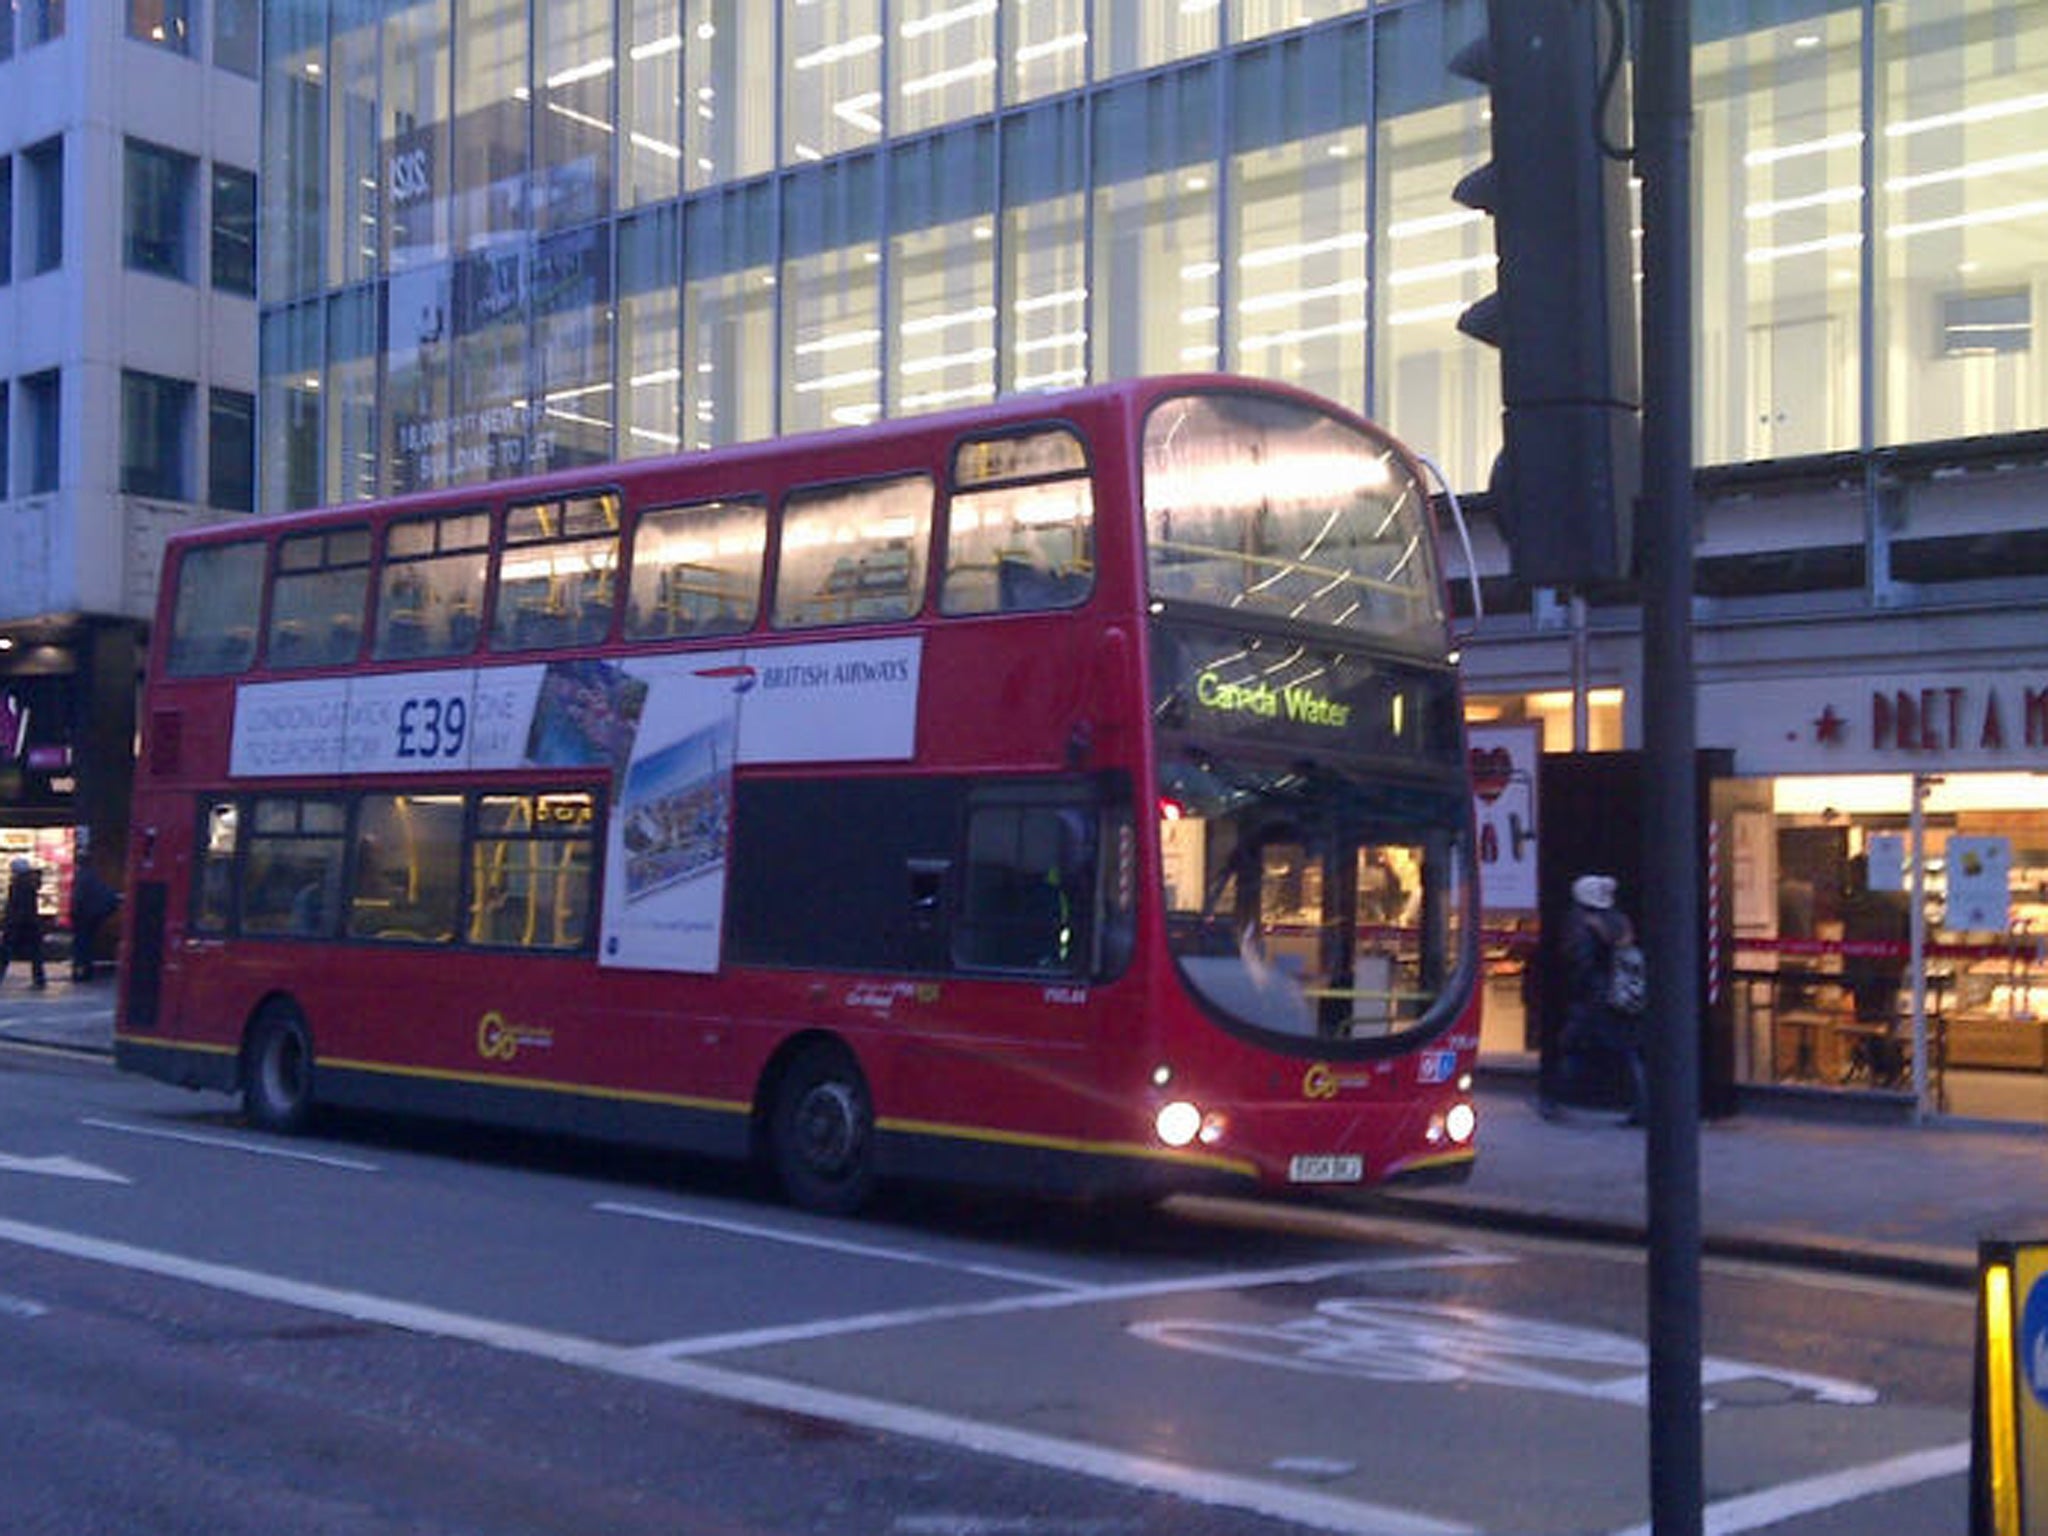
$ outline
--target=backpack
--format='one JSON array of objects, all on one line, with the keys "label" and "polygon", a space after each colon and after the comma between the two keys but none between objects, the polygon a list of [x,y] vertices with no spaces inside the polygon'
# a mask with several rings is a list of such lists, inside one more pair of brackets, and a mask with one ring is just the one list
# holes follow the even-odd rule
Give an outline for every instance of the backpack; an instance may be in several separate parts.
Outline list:
[{"label": "backpack", "polygon": [[1615,945],[1612,952],[1607,1001],[1612,1010],[1625,1014],[1638,1014],[1644,1009],[1647,993],[1646,961],[1642,949],[1633,942],[1624,941]]}]

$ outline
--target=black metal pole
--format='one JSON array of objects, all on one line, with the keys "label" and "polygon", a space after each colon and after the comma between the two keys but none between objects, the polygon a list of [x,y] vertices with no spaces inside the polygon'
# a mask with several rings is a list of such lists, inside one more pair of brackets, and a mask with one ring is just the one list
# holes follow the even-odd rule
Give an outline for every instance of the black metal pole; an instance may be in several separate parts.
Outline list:
[{"label": "black metal pole", "polygon": [[1644,936],[1652,977],[1646,1021],[1650,1100],[1647,1140],[1650,1503],[1654,1536],[1699,1536],[1703,1528],[1699,1138],[1701,962],[1695,694],[1691,644],[1692,550],[1691,0],[1640,0],[1635,84],[1637,165],[1643,186],[1643,496],[1640,543],[1643,608],[1643,716],[1647,778]]}]

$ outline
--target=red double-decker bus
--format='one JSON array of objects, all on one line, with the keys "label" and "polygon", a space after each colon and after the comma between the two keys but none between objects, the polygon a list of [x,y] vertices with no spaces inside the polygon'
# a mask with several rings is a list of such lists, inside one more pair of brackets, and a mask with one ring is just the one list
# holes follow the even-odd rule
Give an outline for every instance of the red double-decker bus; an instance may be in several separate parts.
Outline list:
[{"label": "red double-decker bus", "polygon": [[1363,419],[1288,387],[1202,375],[1127,382],[832,433],[217,526],[171,540],[152,640],[135,802],[117,1060],[126,1070],[239,1095],[254,1124],[292,1131],[323,1104],[499,1123],[767,1161],[798,1204],[851,1211],[881,1176],[968,1180],[1088,1194],[1361,1183],[1470,1166],[1479,961],[1463,725],[1428,496],[1411,456]]}]

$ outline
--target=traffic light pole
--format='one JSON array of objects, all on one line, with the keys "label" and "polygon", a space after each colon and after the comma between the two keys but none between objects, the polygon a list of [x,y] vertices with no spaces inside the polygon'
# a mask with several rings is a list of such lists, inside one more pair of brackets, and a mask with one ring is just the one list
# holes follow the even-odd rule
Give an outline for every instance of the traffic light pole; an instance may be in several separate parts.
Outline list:
[{"label": "traffic light pole", "polygon": [[1643,497],[1639,524],[1643,613],[1643,719],[1647,773],[1644,939],[1652,963],[1646,1046],[1651,1100],[1647,1134],[1650,1498],[1653,1536],[1698,1536],[1703,1529],[1702,1338],[1699,1147],[1701,963],[1695,695],[1691,642],[1692,548],[1691,0],[1636,0],[1635,159],[1642,186]]}]

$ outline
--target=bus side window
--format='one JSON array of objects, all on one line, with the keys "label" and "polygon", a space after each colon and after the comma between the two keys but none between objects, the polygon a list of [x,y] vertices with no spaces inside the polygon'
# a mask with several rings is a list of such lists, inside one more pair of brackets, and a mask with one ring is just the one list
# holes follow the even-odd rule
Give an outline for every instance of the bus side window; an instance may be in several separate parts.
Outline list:
[{"label": "bus side window", "polygon": [[735,633],[752,627],[757,616],[767,524],[767,503],[757,497],[646,511],[638,517],[633,534],[630,583],[624,633],[629,640]]},{"label": "bus side window", "polygon": [[172,676],[220,675],[242,671],[253,663],[264,576],[265,548],[261,541],[250,540],[230,544],[188,548],[180,556],[167,666]]},{"label": "bus side window", "polygon": [[231,800],[208,801],[202,807],[195,870],[195,883],[190,924],[195,932],[217,934],[228,932],[233,914],[239,816],[238,805]]},{"label": "bus side window", "polygon": [[265,658],[270,668],[285,669],[340,664],[357,659],[368,585],[370,537],[367,525],[283,538],[279,541],[271,588],[271,603]]},{"label": "bus side window", "polygon": [[478,605],[487,569],[488,521],[485,513],[472,510],[396,521],[387,530],[373,655],[380,660],[464,654],[473,649],[479,630]]},{"label": "bus side window", "polygon": [[347,927],[350,936],[391,942],[440,943],[454,938],[460,895],[463,804],[460,795],[366,794],[358,810]]},{"label": "bus side window", "polygon": [[1066,427],[1050,427],[1027,433],[972,440],[961,445],[954,457],[954,490],[948,510],[945,575],[940,594],[940,610],[949,615],[1049,610],[1078,606],[1093,592],[1094,510],[1085,454],[1079,438]]},{"label": "bus side window", "polygon": [[343,886],[345,807],[334,800],[273,797],[254,801],[248,837],[248,857],[240,887],[240,931],[245,935],[332,938],[339,921]]},{"label": "bus side window", "polygon": [[983,968],[1075,975],[1087,970],[1096,886],[1094,837],[1089,813],[1077,806],[1010,803],[978,807],[969,818],[965,874],[961,884],[962,910],[956,928],[956,956],[962,965]]},{"label": "bus side window", "polygon": [[929,476],[915,476],[793,491],[784,503],[774,611],[775,625],[784,628],[908,618],[921,609],[934,493]]}]

